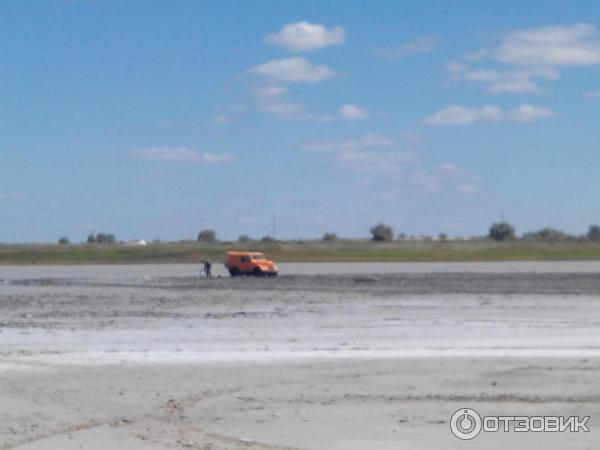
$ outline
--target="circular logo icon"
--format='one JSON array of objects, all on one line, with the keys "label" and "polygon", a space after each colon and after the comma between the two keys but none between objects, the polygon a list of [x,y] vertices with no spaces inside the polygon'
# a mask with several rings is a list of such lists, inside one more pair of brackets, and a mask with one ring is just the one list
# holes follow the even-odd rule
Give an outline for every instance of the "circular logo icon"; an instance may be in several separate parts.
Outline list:
[{"label": "circular logo icon", "polygon": [[450,422],[450,427],[453,434],[458,438],[464,440],[469,440],[475,438],[480,433],[482,426],[482,421],[480,415],[475,410],[468,408],[464,408],[456,411],[452,416]]}]

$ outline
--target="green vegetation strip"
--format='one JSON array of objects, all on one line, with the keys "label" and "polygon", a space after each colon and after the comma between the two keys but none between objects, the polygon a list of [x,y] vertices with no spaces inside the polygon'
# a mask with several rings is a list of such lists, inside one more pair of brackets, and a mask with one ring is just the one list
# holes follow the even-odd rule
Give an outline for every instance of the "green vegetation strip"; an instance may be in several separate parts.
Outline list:
[{"label": "green vegetation strip", "polygon": [[273,244],[255,243],[232,243],[222,242],[210,244],[194,242],[164,243],[138,247],[112,244],[78,245],[0,245],[0,264],[66,264],[111,263],[197,263],[204,258],[217,262],[224,261],[228,250],[259,251],[278,262],[400,262],[423,261],[499,261],[522,260],[600,260],[600,243],[587,241],[548,243],[517,241],[499,242],[480,240],[475,241],[456,241],[436,242],[400,241],[380,243],[368,241],[306,242],[278,242]]}]

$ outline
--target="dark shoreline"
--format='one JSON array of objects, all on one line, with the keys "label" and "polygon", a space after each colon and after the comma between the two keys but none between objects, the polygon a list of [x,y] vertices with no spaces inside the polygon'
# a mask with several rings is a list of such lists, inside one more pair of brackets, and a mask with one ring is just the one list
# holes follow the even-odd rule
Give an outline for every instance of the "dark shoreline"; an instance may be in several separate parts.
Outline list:
[{"label": "dark shoreline", "polygon": [[226,276],[210,279],[195,277],[154,277],[149,279],[114,281],[74,278],[39,278],[16,280],[5,280],[5,285],[22,286],[86,287],[137,288],[181,291],[213,290],[286,291],[333,292],[391,296],[459,294],[502,295],[577,295],[600,296],[600,274],[596,273],[423,273],[423,274],[307,275],[283,275],[276,278],[258,278],[250,277],[230,278]]}]

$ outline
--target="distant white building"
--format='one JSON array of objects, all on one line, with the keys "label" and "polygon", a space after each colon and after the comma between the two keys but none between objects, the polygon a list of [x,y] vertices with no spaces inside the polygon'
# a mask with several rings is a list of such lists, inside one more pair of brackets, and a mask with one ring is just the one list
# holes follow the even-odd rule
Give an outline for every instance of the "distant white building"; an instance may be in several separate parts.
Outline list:
[{"label": "distant white building", "polygon": [[145,240],[141,239],[139,240],[132,240],[128,242],[127,243],[128,246],[146,246],[147,244],[147,242]]}]

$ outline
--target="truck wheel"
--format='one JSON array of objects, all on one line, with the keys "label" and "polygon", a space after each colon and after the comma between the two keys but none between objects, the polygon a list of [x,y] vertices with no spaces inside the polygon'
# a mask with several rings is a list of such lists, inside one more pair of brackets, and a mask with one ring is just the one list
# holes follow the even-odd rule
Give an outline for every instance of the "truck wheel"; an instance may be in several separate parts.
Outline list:
[{"label": "truck wheel", "polygon": [[240,275],[240,272],[238,268],[237,267],[233,267],[229,269],[230,276],[232,277],[236,277]]},{"label": "truck wheel", "polygon": [[260,277],[264,275],[264,274],[261,269],[260,269],[257,267],[252,270],[252,275],[256,277]]}]

